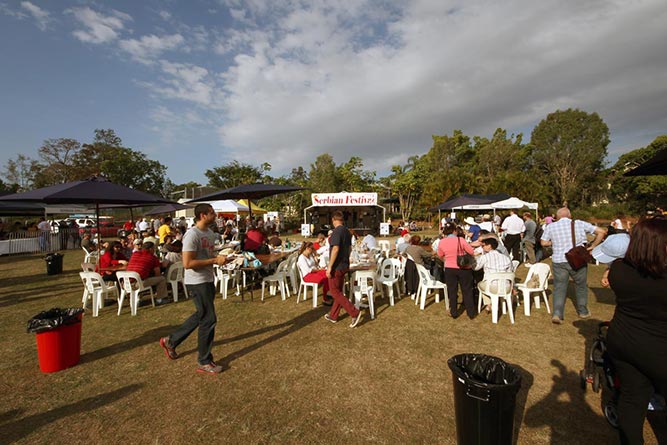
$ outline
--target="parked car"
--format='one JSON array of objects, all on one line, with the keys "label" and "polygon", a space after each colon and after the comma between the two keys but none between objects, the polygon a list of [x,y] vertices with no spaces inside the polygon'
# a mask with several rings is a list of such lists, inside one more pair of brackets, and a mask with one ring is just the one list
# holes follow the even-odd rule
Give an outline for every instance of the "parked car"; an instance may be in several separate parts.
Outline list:
[{"label": "parked car", "polygon": [[[123,229],[121,225],[116,225],[112,219],[100,219],[100,232],[102,237],[117,237],[119,232]],[[79,227],[80,234],[87,232],[93,234],[97,234],[97,225],[95,220],[90,218],[78,218],[74,219]]]}]

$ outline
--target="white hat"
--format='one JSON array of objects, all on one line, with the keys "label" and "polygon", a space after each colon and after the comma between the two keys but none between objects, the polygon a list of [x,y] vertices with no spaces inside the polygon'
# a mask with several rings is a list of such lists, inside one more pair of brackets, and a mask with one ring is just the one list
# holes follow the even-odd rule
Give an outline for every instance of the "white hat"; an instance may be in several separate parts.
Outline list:
[{"label": "white hat", "polygon": [[464,219],[464,222],[470,225],[476,225],[474,218],[470,217],[468,217]]},{"label": "white hat", "polygon": [[623,233],[609,235],[605,241],[593,249],[592,256],[598,261],[602,263],[610,263],[620,258],[624,258],[626,252],[630,241],[630,235]]}]

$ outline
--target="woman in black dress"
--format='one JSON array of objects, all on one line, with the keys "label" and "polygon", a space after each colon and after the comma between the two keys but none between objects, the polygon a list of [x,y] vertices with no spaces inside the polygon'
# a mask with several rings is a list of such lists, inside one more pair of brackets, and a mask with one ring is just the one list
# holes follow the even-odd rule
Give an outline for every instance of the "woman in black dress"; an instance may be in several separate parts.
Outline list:
[{"label": "woman in black dress", "polygon": [[616,296],[617,306],[607,334],[608,350],[620,382],[620,392],[618,404],[619,431],[622,444],[643,444],[643,427],[649,401],[654,391],[667,396],[667,218],[652,218],[641,221],[632,229],[630,241],[625,258],[611,264],[608,281]]}]

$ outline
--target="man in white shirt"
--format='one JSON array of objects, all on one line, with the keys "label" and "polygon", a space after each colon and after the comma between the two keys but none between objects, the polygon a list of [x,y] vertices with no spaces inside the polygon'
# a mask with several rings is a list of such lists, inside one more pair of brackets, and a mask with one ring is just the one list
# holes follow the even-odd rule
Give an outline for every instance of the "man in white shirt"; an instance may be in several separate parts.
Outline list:
[{"label": "man in white shirt", "polygon": [[504,244],[506,248],[511,255],[512,259],[521,261],[521,240],[523,232],[525,232],[525,222],[517,215],[515,210],[510,210],[510,215],[502,222],[501,231],[505,233]]},{"label": "man in white shirt", "polygon": [[365,245],[369,250],[378,247],[378,244],[376,239],[373,234],[369,232],[363,239],[362,241],[362,245]]},{"label": "man in white shirt", "polygon": [[50,240],[51,224],[43,217],[41,217],[37,227],[39,231],[39,239],[40,247],[42,251],[48,250],[50,247]]}]

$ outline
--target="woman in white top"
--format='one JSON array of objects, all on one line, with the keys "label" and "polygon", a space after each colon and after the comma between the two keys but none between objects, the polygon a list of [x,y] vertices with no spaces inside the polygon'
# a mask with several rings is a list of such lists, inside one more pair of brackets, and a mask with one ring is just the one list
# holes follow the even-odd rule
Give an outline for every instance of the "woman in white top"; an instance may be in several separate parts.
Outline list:
[{"label": "woman in white top", "polygon": [[312,242],[304,242],[300,250],[300,254],[297,261],[297,267],[298,267],[304,282],[313,283],[317,283],[323,287],[323,294],[325,301],[328,294],[329,288],[328,279],[326,275],[326,269],[320,269],[314,257],[314,248]]}]

